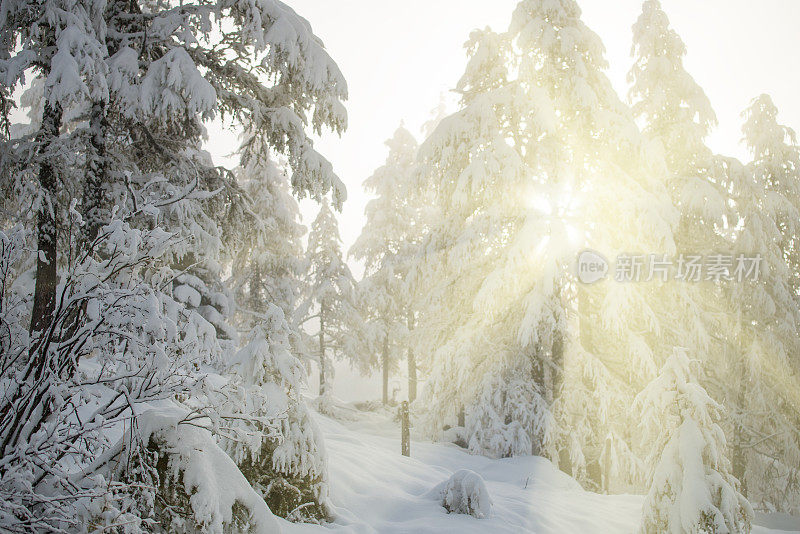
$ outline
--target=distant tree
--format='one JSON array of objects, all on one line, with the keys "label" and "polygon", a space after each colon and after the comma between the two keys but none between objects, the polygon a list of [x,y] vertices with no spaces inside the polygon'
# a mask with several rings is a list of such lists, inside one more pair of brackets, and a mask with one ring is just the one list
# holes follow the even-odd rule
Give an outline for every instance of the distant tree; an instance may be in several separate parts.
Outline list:
[{"label": "distant tree", "polygon": [[722,294],[726,302],[725,328],[731,342],[727,353],[725,390],[729,391],[726,401],[731,412],[733,474],[742,482],[742,491],[753,503],[768,509],[795,510],[799,488],[794,482],[799,474],[796,461],[800,456],[800,439],[796,431],[800,416],[800,402],[785,378],[800,371],[800,343],[797,336],[800,319],[799,298],[794,288],[796,257],[793,244],[797,242],[798,200],[798,153],[790,131],[776,123],[777,110],[767,95],[761,95],[745,112],[745,139],[754,159],[746,167],[731,159],[727,165],[728,185],[737,222],[733,249],[734,263],[731,267],[731,282],[724,285]]},{"label": "distant tree", "polygon": [[[390,370],[398,365],[405,351],[408,365],[408,394],[410,402],[416,398],[417,384],[417,366],[409,336],[415,325],[415,316],[408,273],[412,256],[415,251],[415,238],[420,223],[413,189],[417,143],[411,134],[402,125],[387,142],[389,153],[385,164],[364,182],[365,189],[378,197],[369,201],[366,208],[366,222],[361,234],[350,249],[350,255],[365,262],[364,278],[359,283],[360,305],[367,323],[363,366],[369,368],[378,367],[382,368],[382,400],[385,405],[389,398],[388,386]],[[377,362],[374,355],[379,353],[381,358]]]},{"label": "distant tree", "polygon": [[333,375],[332,365],[328,358],[328,352],[339,358],[351,355],[353,325],[358,315],[355,299],[356,295],[355,282],[349,268],[342,257],[341,244],[337,222],[328,202],[325,198],[321,204],[319,212],[312,224],[308,239],[306,258],[308,271],[307,275],[304,299],[301,310],[304,322],[316,320],[316,330],[312,335],[318,339],[318,358],[320,378],[319,396],[324,400],[330,392],[330,386]]},{"label": "distant tree", "polygon": [[744,140],[753,157],[749,165],[750,169],[762,185],[766,186],[768,199],[771,203],[771,210],[781,233],[780,248],[788,267],[789,282],[792,294],[796,297],[800,294],[800,226],[797,221],[800,217],[800,152],[795,131],[789,127],[779,124],[777,120],[778,110],[769,95],[763,94],[754,99],[744,114],[745,122],[743,128]]},{"label": "distant tree", "polygon": [[259,138],[246,135],[240,148],[241,164],[235,171],[237,182],[247,196],[249,208],[243,230],[234,245],[235,253],[231,260],[233,282],[240,311],[239,324],[245,327],[252,325],[270,304],[278,306],[283,312],[286,320],[292,330],[290,337],[296,349],[303,346],[297,311],[301,295],[304,264],[302,239],[307,229],[301,224],[299,206],[291,191],[286,170],[273,157],[270,147],[262,145]]}]

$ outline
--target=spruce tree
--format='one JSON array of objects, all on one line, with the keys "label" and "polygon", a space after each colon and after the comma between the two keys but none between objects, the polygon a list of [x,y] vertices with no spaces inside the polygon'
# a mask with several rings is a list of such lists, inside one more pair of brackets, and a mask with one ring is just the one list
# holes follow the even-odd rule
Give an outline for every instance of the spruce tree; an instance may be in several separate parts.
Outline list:
[{"label": "spruce tree", "polygon": [[301,310],[304,322],[316,320],[315,332],[311,335],[318,339],[319,394],[324,405],[330,392],[333,370],[328,354],[341,358],[350,352],[348,348],[352,347],[352,326],[358,315],[355,304],[355,283],[349,268],[343,259],[337,221],[326,198],[322,203],[318,214],[311,226],[306,254],[306,261],[308,270],[304,298]]},{"label": "spruce tree", "polygon": [[[743,493],[761,508],[790,510],[798,488],[791,482],[797,474],[795,466],[800,450],[796,429],[800,412],[800,401],[786,379],[797,372],[798,341],[796,333],[800,318],[797,295],[794,290],[793,249],[797,211],[797,148],[792,145],[791,132],[776,123],[777,110],[767,95],[761,95],[745,112],[744,138],[754,158],[746,167],[735,161],[730,162],[729,182],[738,222],[734,239],[735,264],[731,270],[731,282],[725,286],[723,294],[729,304],[726,317],[732,337],[728,361],[730,397],[734,475],[741,481]],[[784,488],[777,490],[776,480],[783,480]]]},{"label": "spruce tree", "polygon": [[[361,366],[369,368],[378,367],[382,370],[383,404],[388,403],[389,370],[395,368],[405,353],[408,367],[408,401],[416,399],[416,380],[417,366],[409,336],[415,322],[415,313],[410,292],[409,270],[417,227],[420,223],[413,190],[417,142],[402,125],[386,143],[389,149],[386,163],[364,182],[364,188],[378,197],[367,203],[365,224],[361,234],[350,250],[350,255],[365,262],[364,278],[359,282],[360,303],[370,337],[377,337],[380,347],[373,347],[374,343],[364,342],[367,354]],[[380,354],[380,361],[375,361],[375,354]]]}]

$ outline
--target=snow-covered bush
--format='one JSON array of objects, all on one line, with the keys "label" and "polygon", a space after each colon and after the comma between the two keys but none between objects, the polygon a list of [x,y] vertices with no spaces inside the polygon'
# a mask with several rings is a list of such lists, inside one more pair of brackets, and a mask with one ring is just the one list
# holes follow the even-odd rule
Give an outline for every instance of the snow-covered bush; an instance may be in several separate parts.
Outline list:
[{"label": "snow-covered bush", "polygon": [[489,517],[491,511],[492,503],[483,478],[478,474],[470,470],[463,469],[456,472],[447,480],[436,487],[432,492],[439,498],[442,505],[449,513],[465,514],[481,519]]},{"label": "snow-covered bush", "polygon": [[168,404],[166,406],[149,408],[137,417],[139,437],[156,458],[156,465],[159,476],[157,500],[154,507],[154,517],[160,527],[172,532],[196,532],[198,528],[203,532],[219,534],[223,532],[253,532],[261,534],[272,534],[280,531],[278,524],[263,497],[250,483],[228,455],[219,446],[211,431],[196,422],[191,411]]},{"label": "snow-covered bush", "polygon": [[499,377],[487,376],[475,402],[468,407],[465,419],[466,426],[465,433],[469,436],[468,447],[471,452],[500,458],[522,455],[538,454],[543,455],[552,444],[553,435],[556,425],[547,403],[537,390],[536,382],[520,378],[526,375],[518,372],[509,377]]},{"label": "snow-covered bush", "polygon": [[[145,524],[149,514],[141,509],[154,501],[151,473],[144,464],[138,474],[145,478],[133,484],[120,467],[122,437],[143,404],[189,396],[202,377],[195,370],[205,363],[214,339],[203,334],[214,329],[202,320],[188,321],[187,312],[166,294],[155,289],[166,273],[157,267],[158,256],[169,246],[171,236],[158,229],[141,232],[118,220],[102,228],[95,244],[103,250],[102,260],[86,255],[62,275],[52,321],[42,334],[31,339],[21,331],[3,351],[0,373],[3,394],[0,406],[0,429],[3,464],[0,475],[5,493],[1,503],[3,527],[12,530],[66,528],[84,521],[100,522],[110,528],[117,523]],[[15,271],[13,257],[3,256],[3,322],[20,331],[19,307],[30,302],[26,274]],[[147,457],[141,449],[129,449],[128,459]],[[17,233],[0,239],[11,250]],[[96,503],[103,502],[100,517]]]},{"label": "snow-covered bush", "polygon": [[724,434],[718,423],[721,406],[713,400],[699,384],[695,361],[690,360],[685,349],[675,349],[674,353],[666,362],[657,378],[637,396],[636,405],[644,410],[642,422],[643,438],[651,445],[651,483],[643,508],[641,531],[648,534],[669,533],[679,534],[688,533],[710,534],[721,533],[748,534],[753,513],[748,501],[737,491],[738,482],[730,473],[730,463],[726,455],[726,442]]}]

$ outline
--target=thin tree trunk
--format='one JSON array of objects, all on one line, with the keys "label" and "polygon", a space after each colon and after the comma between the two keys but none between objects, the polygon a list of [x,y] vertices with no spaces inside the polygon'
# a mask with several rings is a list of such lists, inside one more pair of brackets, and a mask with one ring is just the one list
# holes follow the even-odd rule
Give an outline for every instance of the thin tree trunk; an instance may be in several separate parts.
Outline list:
[{"label": "thin tree trunk", "polygon": [[[551,407],[557,395],[563,377],[564,365],[564,354],[565,340],[564,329],[558,327],[554,333],[553,341],[551,349],[551,359],[552,367],[548,374],[549,381],[545,383],[546,391],[546,400]],[[561,288],[559,287],[556,293],[559,305],[563,310],[566,306],[561,297]]]},{"label": "thin tree trunk", "polygon": [[407,457],[410,456],[410,430],[409,409],[409,405],[408,401],[403,401],[401,404],[400,414],[401,422],[401,451],[402,455]]},{"label": "thin tree trunk", "polygon": [[732,466],[732,474],[740,483],[740,491],[743,496],[747,498],[746,471],[747,463],[743,445],[744,441],[744,433],[741,422],[742,418],[741,412],[746,402],[747,393],[746,388],[747,372],[745,364],[742,363],[740,372],[737,396],[737,416],[733,421]]},{"label": "thin tree trunk", "polygon": [[262,280],[261,275],[261,271],[257,262],[253,262],[251,268],[252,270],[249,282],[249,295],[251,312],[262,313],[264,310],[264,305],[261,288],[261,284]]},{"label": "thin tree trunk", "polygon": [[389,371],[389,338],[387,333],[384,338],[384,342],[382,359],[383,385],[383,394],[382,399],[383,405],[388,405],[388,393]]},{"label": "thin tree trunk", "polygon": [[[39,181],[45,197],[37,215],[37,239],[38,251],[36,269],[36,279],[30,331],[34,340],[43,332],[53,320],[57,280],[57,243],[58,211],[56,195],[57,191],[57,183],[55,170],[49,158],[44,158],[39,167]],[[40,154],[45,151],[59,134],[62,112],[60,105],[45,102],[41,130],[38,140],[41,144]]]},{"label": "thin tree trunk", "polygon": [[[408,369],[408,398],[409,402],[413,402],[416,398],[417,394],[417,370],[415,356],[410,342],[409,342],[407,355]],[[409,331],[410,333],[414,326],[413,315],[409,313],[407,322]]]},{"label": "thin tree trunk", "polygon": [[563,367],[564,351],[564,338],[561,331],[556,331],[551,349],[552,359],[552,365],[548,367],[546,375],[547,376],[545,397],[549,405],[552,406],[557,394],[560,384]]},{"label": "thin tree trunk", "polygon": [[465,427],[465,409],[463,405],[459,407],[459,410],[457,416],[457,426],[461,427]]},{"label": "thin tree trunk", "polygon": [[326,367],[325,354],[324,331],[324,306],[321,306],[319,316],[320,325],[319,334],[319,366],[320,370],[319,395],[322,396],[327,392],[326,375],[327,371]]},{"label": "thin tree trunk", "polygon": [[[591,297],[590,290],[585,286],[579,283],[578,291],[579,337],[580,344],[587,353],[596,354],[595,340],[593,336],[593,327],[592,318],[596,316],[593,312],[595,311]],[[604,486],[603,467],[601,463],[602,448],[595,457],[587,458],[586,473],[588,477],[601,492]],[[608,433],[608,426],[598,429],[598,434],[602,435]]]},{"label": "thin tree trunk", "polygon": [[602,466],[602,485],[603,493],[607,494],[610,492],[611,474],[612,436],[608,436],[605,441],[604,446],[604,452]]}]

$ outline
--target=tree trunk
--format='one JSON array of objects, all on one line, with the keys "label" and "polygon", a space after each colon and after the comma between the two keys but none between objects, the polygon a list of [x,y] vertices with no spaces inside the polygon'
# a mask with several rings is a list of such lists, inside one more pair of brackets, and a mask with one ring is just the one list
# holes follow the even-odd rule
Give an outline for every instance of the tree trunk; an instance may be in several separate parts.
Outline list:
[{"label": "tree trunk", "polygon": [[[565,338],[563,328],[557,328],[554,333],[553,341],[551,349],[551,360],[552,366],[547,374],[549,380],[544,384],[546,388],[546,400],[551,407],[557,395],[563,377],[564,367],[564,356]],[[561,289],[559,288],[556,292],[560,308],[566,306],[561,297]]]},{"label": "tree trunk", "polygon": [[253,262],[251,268],[252,270],[249,282],[249,298],[251,311],[258,313],[263,313],[264,309],[264,303],[262,295],[262,283],[261,271],[257,262]]},{"label": "tree trunk", "polygon": [[320,325],[319,334],[319,369],[320,373],[319,380],[319,395],[322,396],[327,392],[326,373],[327,372],[325,358],[324,329],[324,307],[321,305],[319,316]]},{"label": "tree trunk", "polygon": [[611,473],[612,438],[609,434],[606,438],[604,445],[604,451],[602,465],[602,487],[603,493],[607,494],[610,493]]},{"label": "tree trunk", "polygon": [[[110,222],[111,205],[109,165],[107,155],[106,144],[108,129],[107,106],[106,102],[94,102],[91,110],[90,121],[90,148],[87,158],[87,171],[84,185],[81,214],[85,222],[82,233],[82,245],[87,248],[97,237],[102,227]],[[107,26],[110,31],[106,36],[106,45],[109,58],[119,52],[120,42],[110,36],[120,31],[119,24],[126,24],[118,17],[130,12],[141,12],[135,2],[112,0],[106,3],[105,16]]]},{"label": "tree trunk", "polygon": [[552,404],[556,397],[561,384],[564,361],[564,342],[563,335],[560,331],[556,333],[552,348],[553,364],[554,369],[550,372],[550,382],[548,385],[548,402]]},{"label": "tree trunk", "polygon": [[[579,341],[584,350],[588,353],[597,355],[593,330],[596,325],[592,324],[592,319],[596,317],[594,304],[591,297],[591,292],[584,284],[579,284],[578,289],[577,302],[579,319]],[[583,450],[586,460],[586,473],[588,477],[600,492],[604,486],[603,473],[603,467],[601,464],[602,447],[597,451]],[[598,425],[597,433],[601,435],[608,433],[608,426]]]},{"label": "tree trunk", "polygon": [[408,363],[408,398],[409,402],[413,402],[417,396],[417,372],[415,358],[413,351],[409,346],[407,355]]},{"label": "tree trunk", "polygon": [[740,372],[737,396],[736,416],[733,422],[733,436],[731,465],[733,476],[738,480],[740,485],[739,490],[744,497],[747,497],[746,472],[747,463],[744,448],[744,430],[742,426],[742,414],[743,408],[746,402],[747,394],[746,388],[747,374],[746,366],[742,363]]},{"label": "tree trunk", "polygon": [[[57,182],[55,170],[51,161],[46,158],[40,163],[39,174],[39,181],[44,194],[43,203],[37,215],[37,239],[38,251],[36,269],[36,279],[30,331],[34,341],[50,325],[53,319],[57,281],[57,221],[58,211],[56,195],[57,191]],[[37,140],[42,144],[38,152],[42,154],[59,134],[62,112],[60,105],[45,102],[41,130]]]},{"label": "tree trunk", "polygon": [[459,410],[457,416],[457,426],[461,427],[465,427],[465,409],[463,405],[459,407]]},{"label": "tree trunk", "polygon": [[382,401],[384,406],[388,404],[388,393],[389,371],[389,338],[387,333],[384,338],[383,352],[382,357],[382,372],[383,388]]},{"label": "tree trunk", "polygon": [[108,197],[107,193],[108,185],[108,168],[106,159],[106,133],[107,129],[106,108],[105,103],[95,102],[92,107],[90,119],[90,148],[87,158],[87,166],[83,192],[82,209],[82,215],[84,222],[82,237],[83,246],[88,248],[97,237],[103,225],[108,224],[109,214]]},{"label": "tree trunk", "polygon": [[[413,402],[416,398],[417,394],[417,370],[414,352],[409,341],[407,357],[408,365],[408,398],[409,402]],[[410,333],[414,325],[413,319],[413,315],[409,313],[408,316],[408,328]]]}]

